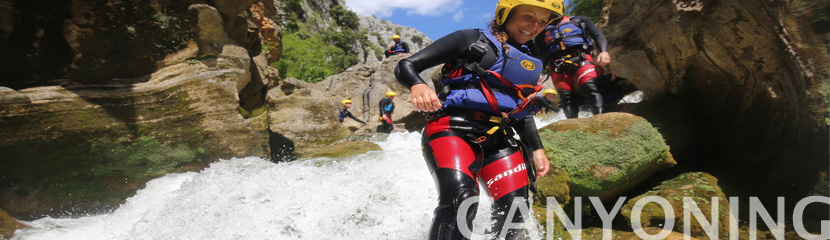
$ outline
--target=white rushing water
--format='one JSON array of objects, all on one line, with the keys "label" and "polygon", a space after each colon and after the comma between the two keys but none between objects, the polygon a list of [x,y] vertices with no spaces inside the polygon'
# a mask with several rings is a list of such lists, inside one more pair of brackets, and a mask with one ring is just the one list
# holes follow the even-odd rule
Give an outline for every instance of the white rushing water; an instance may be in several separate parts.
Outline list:
[{"label": "white rushing water", "polygon": [[[377,142],[383,149],[340,159],[322,158],[275,164],[257,157],[222,160],[199,172],[172,174],[150,181],[143,189],[112,213],[102,215],[65,219],[45,218],[25,223],[33,227],[17,231],[13,239],[109,240],[116,239],[363,239],[425,239],[437,201],[437,193],[420,151],[420,133],[394,133],[384,140]],[[474,225],[478,230],[488,226],[490,200],[484,198]]]},{"label": "white rushing water", "polygon": [[[437,201],[436,190],[420,151],[420,133],[394,133],[375,141],[383,150],[337,159],[325,158],[309,159],[286,163],[273,163],[257,157],[239,158],[218,161],[200,172],[170,174],[148,182],[146,186],[112,213],[87,217],[58,219],[49,217],[25,223],[33,227],[16,231],[14,240],[47,240],[194,239],[425,239]],[[474,224],[475,232],[480,233],[489,225],[490,199],[483,198]],[[538,128],[566,118],[561,111],[544,119],[535,119]],[[542,236],[533,220],[527,225],[531,236]],[[476,234],[472,239],[482,239],[481,234]]]}]

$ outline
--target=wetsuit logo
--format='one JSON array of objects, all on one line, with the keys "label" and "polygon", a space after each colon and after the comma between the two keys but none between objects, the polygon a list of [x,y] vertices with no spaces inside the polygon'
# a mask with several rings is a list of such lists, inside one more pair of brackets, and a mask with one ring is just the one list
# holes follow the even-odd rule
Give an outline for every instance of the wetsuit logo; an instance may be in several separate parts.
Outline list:
[{"label": "wetsuit logo", "polygon": [[515,173],[518,173],[526,170],[526,165],[523,163],[511,169],[509,169],[501,173],[490,179],[486,182],[488,189],[494,183]]},{"label": "wetsuit logo", "polygon": [[532,62],[528,60],[524,60],[520,62],[521,66],[525,68],[526,69],[531,71],[535,69],[535,64]]}]

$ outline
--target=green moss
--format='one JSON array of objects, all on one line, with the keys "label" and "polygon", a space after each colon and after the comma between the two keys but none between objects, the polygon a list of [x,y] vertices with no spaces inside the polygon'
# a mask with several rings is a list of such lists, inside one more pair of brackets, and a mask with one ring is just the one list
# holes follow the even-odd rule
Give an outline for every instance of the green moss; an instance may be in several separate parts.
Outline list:
[{"label": "green moss", "polygon": [[818,92],[824,97],[825,109],[825,124],[829,126],[830,126],[830,81],[822,81],[819,87],[819,88]]},{"label": "green moss", "polygon": [[268,105],[264,105],[260,107],[252,110],[250,112],[241,107],[238,108],[238,110],[242,116],[243,118],[247,119],[259,116],[266,112],[267,106]]},{"label": "green moss", "polygon": [[[635,203],[645,197],[650,196],[658,196],[668,201],[672,207],[673,212],[675,216],[675,223],[673,231],[680,232],[684,232],[684,204],[683,199],[688,197],[693,200],[703,215],[707,218],[702,220],[708,222],[712,216],[712,197],[716,197],[718,206],[716,209],[719,221],[718,231],[720,236],[727,236],[728,232],[728,225],[729,204],[725,195],[717,185],[717,179],[709,174],[697,172],[682,174],[670,180],[663,182],[652,190],[630,200],[622,207],[621,214],[628,219],[630,223],[632,209]],[[643,208],[640,221],[644,227],[659,227],[666,221],[665,211],[661,206],[656,203],[647,203]],[[692,237],[704,237],[705,233],[695,217],[692,215],[690,227]]]},{"label": "green moss", "polygon": [[115,140],[105,137],[93,142],[90,152],[92,156],[101,156],[103,159],[90,170],[93,175],[97,177],[107,176],[118,173],[122,173],[129,178],[143,178],[154,177],[162,175],[182,164],[191,162],[196,160],[196,152],[188,147],[187,144],[179,144],[174,148],[161,143],[157,139],[147,136],[143,136],[135,141],[128,141],[124,139]]},{"label": "green moss", "polygon": [[[625,123],[599,123],[570,130],[560,131],[545,129],[540,133],[548,158],[552,160],[553,165],[567,170],[573,182],[571,186],[574,193],[589,195],[598,195],[604,191],[618,186],[629,180],[630,174],[639,172],[649,166],[661,162],[674,162],[667,154],[668,149],[661,135],[647,121],[642,120],[631,123],[628,129],[621,128]],[[603,127],[609,124],[615,127]]]},{"label": "green moss", "polygon": [[185,60],[186,63],[191,65],[201,63],[201,61],[209,59],[214,59],[218,58],[218,55],[211,54],[209,55],[205,55],[197,57],[189,58]]},{"label": "green moss", "polygon": [[322,157],[335,158],[341,158],[354,155],[365,153],[369,151],[380,151],[381,149],[378,145],[370,142],[360,141],[346,141],[337,143],[328,146],[324,149],[318,152],[308,155],[302,157],[305,158],[318,158]]}]

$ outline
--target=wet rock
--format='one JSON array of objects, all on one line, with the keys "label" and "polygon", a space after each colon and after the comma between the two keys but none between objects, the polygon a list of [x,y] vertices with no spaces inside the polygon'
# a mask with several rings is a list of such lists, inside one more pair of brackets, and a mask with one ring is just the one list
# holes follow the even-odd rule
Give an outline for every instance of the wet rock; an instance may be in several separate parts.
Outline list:
[{"label": "wet rock", "polygon": [[[631,224],[632,210],[637,202],[645,197],[654,196],[664,200],[670,204],[674,215],[674,232],[685,232],[684,225],[684,215],[690,215],[690,236],[709,239],[699,221],[708,222],[717,215],[718,223],[711,232],[722,238],[729,236],[729,201],[718,185],[718,179],[709,174],[701,172],[691,172],[682,174],[670,180],[664,182],[650,191],[629,200],[621,209],[621,213]],[[667,218],[663,208],[656,203],[649,203],[642,206],[640,221],[643,227],[662,227]],[[694,214],[694,208],[689,204],[684,203],[684,198],[690,198],[695,204],[705,219],[698,219]]]},{"label": "wet rock", "polygon": [[15,230],[24,228],[29,227],[21,223],[7,214],[4,210],[0,209],[0,239],[7,239],[11,238],[14,234]]},{"label": "wet rock", "polygon": [[639,183],[652,174],[676,164],[662,136],[649,122],[637,116],[625,113],[606,113],[589,118],[577,119],[568,119],[551,124],[539,130],[540,136],[544,145],[546,154],[554,167],[561,168],[568,172],[571,180],[570,186],[571,196],[598,196],[604,200],[610,199],[615,197]]},{"label": "wet rock", "polygon": [[827,115],[828,104],[825,83],[830,77],[830,60],[828,48],[828,15],[819,12],[828,12],[827,1],[628,1],[614,0],[605,2],[607,18],[600,23],[609,42],[613,71],[619,76],[630,80],[650,98],[667,95],[682,98],[684,105],[690,108],[690,118],[695,124],[695,139],[702,139],[693,147],[706,150],[707,156],[696,159],[707,159],[736,178],[728,180],[745,194],[780,195],[799,197],[807,196],[821,169],[827,169],[828,128],[824,119]]},{"label": "wet rock", "polygon": [[342,141],[344,142],[339,142],[328,145],[321,150],[301,157],[306,158],[319,158],[323,157],[332,158],[341,158],[345,157],[364,153],[370,151],[379,151],[382,149],[376,144],[371,142],[363,141]]}]

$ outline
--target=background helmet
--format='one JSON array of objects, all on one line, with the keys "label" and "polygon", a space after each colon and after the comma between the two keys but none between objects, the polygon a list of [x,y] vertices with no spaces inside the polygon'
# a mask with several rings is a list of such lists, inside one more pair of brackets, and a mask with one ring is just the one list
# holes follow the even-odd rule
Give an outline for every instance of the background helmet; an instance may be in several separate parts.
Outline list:
[{"label": "background helmet", "polygon": [[543,96],[547,94],[552,94],[556,95],[557,93],[557,91],[556,90],[551,88],[552,89],[547,89],[543,92]]},{"label": "background helmet", "polygon": [[550,19],[551,22],[556,19],[562,16],[564,8],[564,4],[563,0],[500,0],[497,4],[495,15],[496,24],[500,26],[504,24],[507,20],[509,16],[511,10],[515,7],[522,5],[528,5],[540,7],[549,10],[553,12],[555,16]]},{"label": "background helmet", "polygon": [[398,35],[394,35],[392,38],[394,39],[392,40],[399,40],[402,38]]},{"label": "background helmet", "polygon": [[350,100],[344,100],[340,102],[342,103],[341,104],[345,106],[347,104],[349,104],[353,102]]},{"label": "background helmet", "polygon": [[385,97],[388,98],[391,96],[396,96],[397,94],[393,91],[388,91],[387,93],[386,91]]}]

